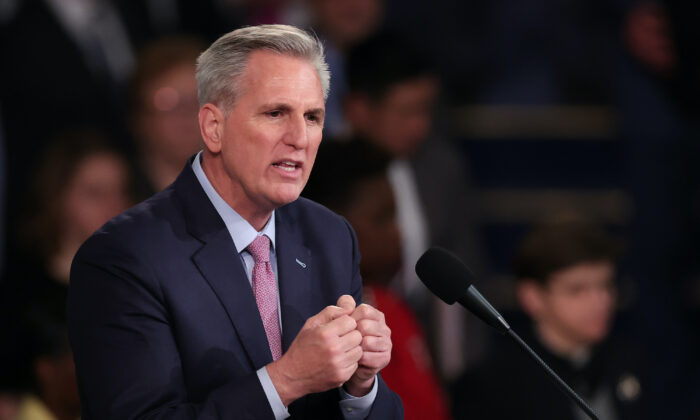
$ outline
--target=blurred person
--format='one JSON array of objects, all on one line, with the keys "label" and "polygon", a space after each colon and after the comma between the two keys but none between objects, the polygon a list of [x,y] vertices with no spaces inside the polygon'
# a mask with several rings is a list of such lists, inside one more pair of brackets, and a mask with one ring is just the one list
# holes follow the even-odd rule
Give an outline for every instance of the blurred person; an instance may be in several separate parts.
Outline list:
[{"label": "blurred person", "polygon": [[56,293],[35,300],[24,309],[21,316],[24,327],[24,345],[27,352],[27,367],[28,375],[31,379],[31,390],[23,396],[14,420],[77,420],[80,416],[80,406],[74,364],[68,339],[65,318],[65,293]]},{"label": "blurred person", "polygon": [[662,87],[672,100],[672,110],[681,114],[693,128],[698,129],[696,124],[700,103],[698,98],[700,91],[700,49],[695,41],[700,33],[696,25],[700,17],[700,6],[692,2],[677,0],[658,1],[654,0],[636,0],[628,1],[618,0],[621,15],[620,32],[624,50],[648,75],[654,82]]},{"label": "blurred person", "polygon": [[[551,368],[585,400],[602,419],[620,420],[649,418],[645,403],[648,394],[645,357],[642,349],[630,342],[610,337],[616,305],[615,275],[619,246],[604,230],[586,222],[573,220],[554,222],[537,228],[522,241],[515,262],[517,300],[532,322],[532,329],[524,332],[523,337]],[[530,418],[559,420],[587,418],[533,361],[513,343],[505,339],[497,342],[485,363],[468,371],[454,386],[452,397],[455,417],[467,419],[499,419]]]},{"label": "blurred person", "polygon": [[[11,17],[0,26],[0,52],[4,64],[0,70],[0,102],[5,135],[6,157],[7,195],[13,199],[6,201],[7,220],[19,220],[22,216],[22,206],[43,152],[50,147],[50,140],[58,133],[77,127],[89,126],[110,133],[115,142],[113,146],[127,152],[130,146],[128,130],[126,126],[126,81],[134,63],[134,53],[149,34],[148,24],[140,14],[133,11],[140,2],[127,2],[110,0],[19,0]],[[7,238],[18,237],[18,224],[12,223],[7,226]],[[17,254],[14,241],[7,243],[9,253]]]},{"label": "blurred person", "polygon": [[19,409],[19,397],[13,394],[4,392],[0,392],[0,420],[14,420]]},{"label": "blurred person", "polygon": [[672,73],[677,64],[677,55],[671,33],[670,23],[663,5],[655,1],[640,1],[628,10],[624,17],[622,28],[622,33],[624,44],[631,55],[637,59],[655,73],[668,76]]},{"label": "blurred person", "polygon": [[357,44],[376,32],[382,22],[385,4],[383,0],[307,0],[310,5],[314,28],[322,34],[335,47],[343,51],[348,51],[352,46]]},{"label": "blurred person", "polygon": [[182,36],[174,36],[160,39],[149,44],[140,52],[130,86],[131,105],[130,110],[130,123],[138,151],[137,160],[140,176],[137,185],[139,198],[144,199],[163,189],[174,181],[189,157],[201,149],[202,143],[196,116],[198,109],[195,69],[196,59],[205,48],[205,44],[197,38]]},{"label": "blurred person", "polygon": [[[462,309],[447,305],[432,296],[415,275],[414,266],[421,254],[431,245],[440,245],[454,252],[481,272],[486,265],[480,256],[476,227],[477,201],[468,181],[467,167],[461,152],[435,130],[433,126],[435,108],[440,85],[431,63],[418,52],[391,35],[384,33],[372,37],[354,48],[349,56],[346,68],[350,89],[345,99],[345,113],[354,133],[379,148],[391,157],[388,174],[396,201],[398,222],[402,233],[402,269],[393,285],[412,305],[423,322],[442,375],[447,381],[457,376],[464,365],[478,359],[480,350],[477,336],[481,327],[474,324],[466,326]],[[466,340],[466,334],[473,334],[472,339]]]},{"label": "blurred person", "polygon": [[46,151],[34,179],[18,230],[20,235],[13,241],[19,245],[8,261],[8,275],[2,298],[5,309],[10,314],[20,311],[27,302],[57,293],[65,293],[68,286],[71,261],[82,242],[110,218],[130,205],[129,184],[129,175],[125,159],[107,144],[98,133],[88,130],[67,132],[57,137],[51,148]]},{"label": "blurred person", "polygon": [[700,131],[700,47],[696,40],[700,34],[700,3],[677,0],[659,1],[641,0],[618,0],[620,47],[615,84],[620,137],[623,143],[625,187],[635,207],[629,226],[630,247],[626,259],[626,274],[638,285],[638,297],[634,309],[640,337],[657,363],[652,364],[652,415],[656,417],[686,418],[689,410],[700,411],[700,327],[699,270],[697,237],[700,225],[697,211],[700,181],[697,165],[700,149],[697,139]]},{"label": "blurred person", "polygon": [[[17,231],[21,234],[13,240],[19,246],[8,260],[8,272],[6,281],[0,288],[0,332],[4,337],[0,352],[0,375],[3,380],[2,387],[16,394],[31,385],[31,375],[21,368],[28,363],[26,359],[30,354],[26,347],[27,340],[31,338],[32,327],[20,321],[28,308],[52,310],[63,317],[68,287],[70,264],[81,243],[110,218],[131,205],[128,168],[125,159],[109,145],[102,135],[93,130],[83,129],[68,131],[54,138],[51,147],[43,153]],[[64,373],[71,356],[67,353],[41,364],[49,376]],[[40,378],[51,382],[51,378]]]},{"label": "blurred person", "polygon": [[87,129],[71,131],[57,137],[56,142],[45,152],[43,160],[35,175],[22,229],[23,234],[18,240],[23,244],[24,256],[33,261],[32,267],[41,271],[42,275],[53,282],[68,285],[70,267],[73,257],[84,240],[112,217],[131,205],[129,172],[124,157],[112,148],[101,134]]},{"label": "blurred person", "polygon": [[[125,89],[128,76],[134,64],[134,52],[147,35],[142,20],[130,13],[129,3],[109,0],[25,0],[18,3],[16,12],[3,28],[0,46],[4,62],[13,64],[3,66],[0,82],[0,100],[4,104],[2,110],[6,133],[8,165],[12,189],[9,193],[15,197],[26,189],[32,172],[36,169],[37,149],[42,151],[48,146],[47,141],[57,133],[78,126],[93,126],[114,134],[117,139],[125,138]],[[42,110],[41,123],[37,124],[36,109]]]},{"label": "blurred person", "polygon": [[345,118],[343,107],[343,101],[348,89],[348,83],[345,68],[345,64],[349,50],[354,46],[365,40],[378,31],[382,24],[384,19],[385,0],[306,0],[309,10],[311,25],[324,42],[329,69],[333,75],[333,86],[330,91],[326,106],[326,120],[323,131],[332,138],[343,138],[351,135],[351,130]]},{"label": "blurred person", "polygon": [[347,218],[356,232],[361,255],[360,270],[363,280],[363,301],[370,303],[385,314],[387,325],[392,329],[392,362],[382,370],[382,376],[390,387],[402,398],[406,420],[423,419],[444,420],[450,418],[447,406],[447,399],[436,374],[422,328],[414,312],[401,296],[391,290],[389,284],[401,267],[401,243],[399,229],[396,218],[396,207],[391,185],[387,177],[386,170],[389,160],[387,155],[370,146],[366,142],[352,141],[348,143],[326,143],[319,149],[319,159],[303,195],[325,205]]}]

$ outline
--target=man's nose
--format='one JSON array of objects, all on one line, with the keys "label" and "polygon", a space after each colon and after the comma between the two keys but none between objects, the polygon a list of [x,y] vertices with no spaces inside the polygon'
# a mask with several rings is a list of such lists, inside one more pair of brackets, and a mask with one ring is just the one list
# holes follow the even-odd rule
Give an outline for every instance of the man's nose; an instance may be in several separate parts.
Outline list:
[{"label": "man's nose", "polygon": [[306,118],[302,115],[300,115],[289,119],[286,131],[284,135],[284,143],[290,145],[297,149],[302,149],[306,147],[308,143]]}]

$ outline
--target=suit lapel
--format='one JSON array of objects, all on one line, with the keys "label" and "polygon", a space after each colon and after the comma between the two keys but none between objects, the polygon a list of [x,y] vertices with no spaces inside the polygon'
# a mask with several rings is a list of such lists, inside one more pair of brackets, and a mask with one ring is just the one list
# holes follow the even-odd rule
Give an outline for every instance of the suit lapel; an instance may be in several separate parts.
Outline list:
[{"label": "suit lapel", "polygon": [[304,246],[301,240],[302,235],[295,227],[284,207],[276,210],[276,248],[279,288],[282,316],[282,336],[283,352],[287,350],[306,320],[313,315],[311,301],[311,272],[313,268],[311,254],[308,248]]},{"label": "suit lapel", "polygon": [[226,311],[253,368],[257,369],[271,362],[272,358],[263,324],[258,314],[258,308],[248,279],[229,233],[223,221],[203,190],[191,168],[192,158],[174,184],[175,191],[182,205],[188,231],[203,243],[202,247],[192,256],[192,260],[215,293]]},{"label": "suit lapel", "polygon": [[193,256],[193,260],[220,300],[236,330],[243,346],[253,367],[257,369],[271,362],[272,357],[262,321],[258,315],[258,309],[252,289],[227,229],[222,229],[219,233],[209,238],[204,246]]}]

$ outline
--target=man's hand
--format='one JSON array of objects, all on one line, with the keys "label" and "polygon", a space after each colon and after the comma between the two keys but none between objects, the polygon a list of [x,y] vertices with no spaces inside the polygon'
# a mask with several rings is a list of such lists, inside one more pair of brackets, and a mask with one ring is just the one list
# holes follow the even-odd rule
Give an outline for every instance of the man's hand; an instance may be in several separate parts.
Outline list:
[{"label": "man's hand", "polygon": [[284,355],[267,366],[268,373],[284,405],[288,406],[293,401],[309,393],[320,392],[339,387],[349,379],[357,370],[359,361],[363,355],[362,347],[363,335],[357,328],[358,324],[352,315],[355,308],[355,302],[351,296],[343,295],[338,299],[338,306],[328,306],[316,315],[308,319]]},{"label": "man's hand", "polygon": [[366,304],[362,304],[353,311],[351,316],[357,323],[357,330],[362,334],[362,356],[359,362],[359,367],[348,381],[344,385],[347,392],[351,395],[358,397],[364,396],[371,390],[376,374],[389,363],[391,356],[392,343],[390,338],[391,331],[385,322],[384,314],[371,306]]}]

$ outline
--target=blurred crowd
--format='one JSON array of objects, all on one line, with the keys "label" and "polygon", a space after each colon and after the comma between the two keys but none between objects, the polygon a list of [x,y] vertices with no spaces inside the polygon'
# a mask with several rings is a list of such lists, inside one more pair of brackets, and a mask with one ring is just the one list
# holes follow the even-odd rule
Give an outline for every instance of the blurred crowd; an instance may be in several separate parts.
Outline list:
[{"label": "blurred crowd", "polygon": [[391,364],[381,373],[388,385],[402,397],[407,419],[580,419],[585,417],[515,347],[460,308],[442,303],[424,288],[412,267],[428,246],[444,246],[470,266],[479,280],[478,285],[549,364],[606,419],[700,419],[700,164],[700,5],[680,0],[494,0],[490,1],[410,0],[5,0],[0,3],[0,407],[0,420],[72,420],[80,417],[80,404],[65,323],[65,304],[72,258],[84,240],[113,216],[170,185],[200,145],[195,58],[220,35],[247,24],[286,23],[312,30],[324,43],[332,76],[321,149],[304,194],[346,217],[356,231],[362,256],[363,298],[385,313],[394,344]]}]

